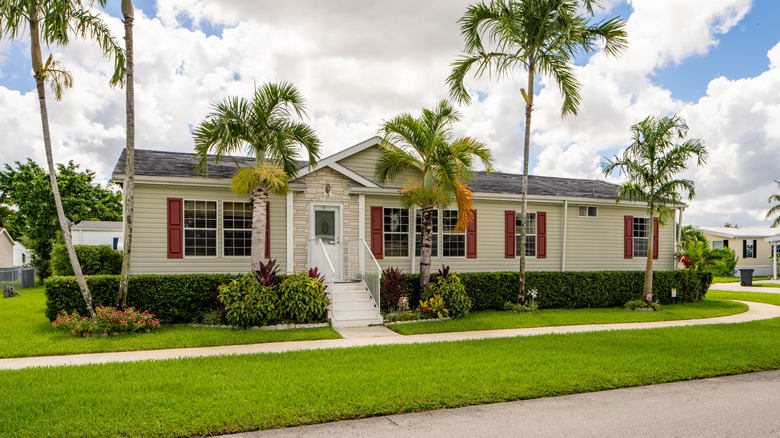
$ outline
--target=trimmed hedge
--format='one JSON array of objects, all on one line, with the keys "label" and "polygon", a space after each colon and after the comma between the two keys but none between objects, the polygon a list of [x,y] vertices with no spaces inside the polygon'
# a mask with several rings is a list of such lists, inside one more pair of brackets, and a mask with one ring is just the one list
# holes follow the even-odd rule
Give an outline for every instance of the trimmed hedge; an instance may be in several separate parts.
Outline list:
[{"label": "trimmed hedge", "polygon": [[[95,246],[85,245],[73,245],[84,275],[120,275],[123,255],[120,251],[113,250],[109,245],[99,245]],[[62,244],[58,244],[53,246],[51,254],[51,263],[52,275],[57,276],[73,276],[74,273],[67,250],[66,246]]]},{"label": "trimmed hedge", "polygon": [[[644,282],[645,271],[593,271],[589,272],[526,272],[526,290],[537,288],[538,294],[536,301],[539,308],[554,308],[561,309],[618,307],[631,300],[641,298]],[[501,311],[505,302],[517,302],[519,273],[515,272],[458,273],[473,304],[472,311],[492,309]],[[656,271],[653,275],[653,287],[654,299],[663,304],[695,301],[704,297],[713,277],[710,273],[697,274],[689,271]],[[419,274],[408,274],[403,284],[403,288],[410,297],[410,305],[413,309],[420,303]],[[677,298],[670,297],[672,288],[677,288]]]}]

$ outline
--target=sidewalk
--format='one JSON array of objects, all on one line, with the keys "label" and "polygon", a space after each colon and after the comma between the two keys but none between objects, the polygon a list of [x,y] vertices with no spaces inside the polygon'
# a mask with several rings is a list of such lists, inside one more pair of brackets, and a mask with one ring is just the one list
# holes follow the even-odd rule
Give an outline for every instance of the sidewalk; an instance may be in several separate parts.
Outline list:
[{"label": "sidewalk", "polygon": [[601,324],[476,331],[402,336],[382,326],[352,329],[339,329],[344,339],[336,339],[209,347],[84,354],[0,359],[0,369],[20,369],[34,367],[97,364],[103,363],[174,359],[189,357],[201,357],[223,355],[268,353],[278,353],[290,351],[357,347],[372,345],[413,344],[528,336],[548,334],[579,333],[601,331],[734,323],[753,321],[780,317],[780,306],[751,302],[743,302],[749,306],[748,312],[716,318],[636,323]]},{"label": "sidewalk", "polygon": [[[736,292],[754,292],[773,293],[780,294],[780,287],[761,287],[760,283],[754,282],[752,286],[741,286],[739,282],[735,282],[731,283],[712,283],[708,290],[738,291]],[[777,281],[766,280],[761,282],[764,283],[778,284]]]}]

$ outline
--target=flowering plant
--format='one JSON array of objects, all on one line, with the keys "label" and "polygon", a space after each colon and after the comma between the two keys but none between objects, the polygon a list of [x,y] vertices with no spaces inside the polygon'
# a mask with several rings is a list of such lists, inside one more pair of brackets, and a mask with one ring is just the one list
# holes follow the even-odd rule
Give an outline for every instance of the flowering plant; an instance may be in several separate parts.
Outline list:
[{"label": "flowering plant", "polygon": [[132,332],[149,330],[160,327],[160,321],[154,318],[155,315],[146,311],[140,312],[131,307],[122,312],[114,307],[96,307],[96,318],[81,317],[77,311],[69,314],[63,310],[58,314],[56,319],[52,323],[52,327],[73,332],[74,334],[89,333],[97,334],[104,333]]}]

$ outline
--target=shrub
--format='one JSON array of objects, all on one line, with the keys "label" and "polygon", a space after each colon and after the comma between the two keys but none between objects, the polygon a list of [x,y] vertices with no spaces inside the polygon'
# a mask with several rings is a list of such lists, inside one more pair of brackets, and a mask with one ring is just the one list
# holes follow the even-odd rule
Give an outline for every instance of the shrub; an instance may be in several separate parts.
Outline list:
[{"label": "shrub", "polygon": [[58,314],[56,319],[52,323],[53,327],[71,332],[77,335],[84,333],[100,334],[105,333],[130,332],[143,331],[158,328],[160,324],[159,320],[155,319],[153,314],[146,311],[142,312],[138,312],[133,308],[128,308],[124,311],[120,311],[113,307],[97,307],[95,319],[80,316],[78,312],[74,312],[69,314],[63,310]]},{"label": "shrub", "polygon": [[444,306],[449,310],[449,316],[455,318],[464,316],[468,313],[472,306],[472,300],[467,294],[465,288],[458,275],[453,273],[445,276],[440,276],[430,283],[428,289],[428,295],[431,296],[437,295],[441,296],[444,301]]},{"label": "shrub", "polygon": [[[90,246],[88,245],[75,245],[74,248],[80,263],[81,268],[84,275],[119,275],[121,272],[122,258],[122,253],[113,249],[107,245]],[[51,267],[53,276],[72,276],[74,273],[67,250],[66,246],[61,244],[57,244],[53,246],[51,254]]]},{"label": "shrub", "polygon": [[503,309],[507,311],[519,313],[533,313],[537,311],[538,307],[533,303],[526,305],[509,302],[505,302]]},{"label": "shrub", "polygon": [[277,320],[278,297],[269,286],[263,285],[256,280],[256,271],[254,276],[248,273],[241,277],[218,287],[219,292],[218,299],[224,306],[224,315],[228,324],[244,328],[267,325]]},{"label": "shrub", "polygon": [[384,306],[388,310],[393,311],[397,309],[399,300],[404,295],[403,283],[407,275],[398,268],[390,267],[382,271],[382,280],[380,288]]},{"label": "shrub", "polygon": [[324,284],[325,278],[324,274],[320,273],[317,266],[313,268],[309,268],[307,274],[309,277],[314,279],[318,281],[319,283]]},{"label": "shrub", "polygon": [[279,286],[279,293],[280,307],[279,309],[280,317],[290,323],[311,323],[324,321],[327,315],[327,310],[329,301],[325,294],[325,286],[318,281],[310,277],[304,272],[287,277]]},{"label": "shrub", "polygon": [[427,300],[420,303],[419,307],[419,311],[423,313],[437,315],[439,319],[443,319],[443,318],[448,316],[449,310],[445,306],[444,300],[442,296],[437,294],[435,294]]},{"label": "shrub", "polygon": [[[594,271],[590,272],[526,272],[526,290],[537,289],[538,295],[536,302],[539,308],[594,308],[619,307],[628,301],[642,297],[645,271]],[[472,311],[481,310],[501,310],[506,302],[516,303],[518,299],[518,284],[519,276],[517,272],[476,272],[458,274],[472,302]],[[662,304],[694,301],[703,298],[712,281],[712,273],[690,273],[686,271],[655,271],[653,282],[654,298]],[[403,285],[404,291],[410,295],[410,306],[417,306],[420,299],[419,274],[408,274]],[[677,289],[677,298],[671,298],[671,289]]]},{"label": "shrub", "polygon": [[710,255],[718,261],[715,264],[707,269],[707,271],[712,273],[717,276],[731,276],[737,264],[738,259],[734,250],[729,248],[717,248],[710,251]]},{"label": "shrub", "polygon": [[648,309],[659,310],[660,306],[658,303],[654,302],[647,303],[646,301],[639,299],[635,299],[637,300],[632,300],[624,304],[624,307],[631,310],[642,309]]},{"label": "shrub", "polygon": [[258,262],[258,268],[253,270],[252,272],[257,281],[261,286],[265,286],[272,289],[276,286],[276,277],[279,271],[279,268],[276,264],[276,259],[272,260],[269,260],[268,263]]}]

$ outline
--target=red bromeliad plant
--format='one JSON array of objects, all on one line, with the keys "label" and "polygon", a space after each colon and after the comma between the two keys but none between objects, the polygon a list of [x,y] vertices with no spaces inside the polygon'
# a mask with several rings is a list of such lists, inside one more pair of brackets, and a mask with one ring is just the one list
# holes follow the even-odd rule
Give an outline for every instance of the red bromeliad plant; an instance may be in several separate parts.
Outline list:
[{"label": "red bromeliad plant", "polygon": [[390,267],[383,271],[383,280],[381,286],[381,296],[384,298],[389,310],[397,309],[399,300],[404,295],[403,283],[407,275],[397,268]]},{"label": "red bromeliad plant", "polygon": [[322,284],[324,284],[325,278],[323,274],[319,272],[317,267],[313,267],[315,268],[310,268],[308,271],[308,276],[315,279],[316,280]]},{"label": "red bromeliad plant", "polygon": [[267,287],[272,290],[275,286],[275,278],[279,271],[279,267],[277,266],[276,259],[264,263],[261,261],[257,263],[258,268],[252,271],[259,284]]}]

